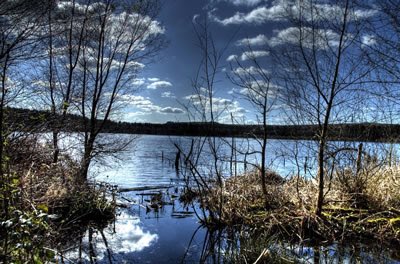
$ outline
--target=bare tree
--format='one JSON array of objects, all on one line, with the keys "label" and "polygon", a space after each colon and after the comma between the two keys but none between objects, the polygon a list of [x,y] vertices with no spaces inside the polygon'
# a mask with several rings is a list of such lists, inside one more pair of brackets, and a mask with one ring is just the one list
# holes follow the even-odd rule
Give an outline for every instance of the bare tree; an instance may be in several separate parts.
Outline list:
[{"label": "bare tree", "polygon": [[[223,178],[223,152],[223,141],[219,138],[215,137],[216,130],[215,126],[225,112],[227,106],[222,103],[216,98],[218,78],[222,72],[221,60],[228,44],[222,47],[217,46],[214,40],[211,28],[207,18],[203,19],[197,18],[193,25],[199,49],[200,61],[195,77],[192,81],[193,94],[186,98],[189,99],[188,104],[183,106],[187,109],[190,119],[196,122],[201,122],[208,125],[205,136],[194,139],[189,152],[185,152],[182,145],[176,144],[177,148],[182,152],[185,160],[185,166],[189,172],[189,176],[191,180],[200,191],[201,196],[206,195],[211,188],[215,187],[220,190],[221,196],[217,197],[217,211],[209,211],[211,219],[218,221],[223,207],[222,194],[222,189],[224,185]],[[206,220],[207,214],[203,211],[202,220]],[[217,186],[212,186],[214,181]]]},{"label": "bare tree", "polygon": [[101,143],[98,136],[111,116],[123,95],[134,93],[133,79],[137,77],[138,72],[143,68],[145,63],[163,47],[163,29],[155,19],[159,9],[158,1],[153,0],[139,1],[128,1],[104,0],[90,4],[90,14],[87,20],[79,63],[79,88],[73,92],[73,104],[82,116],[84,135],[83,143],[84,147],[79,180],[83,182],[87,180],[89,166],[92,158],[102,152],[113,152],[110,148]]},{"label": "bare tree", "polygon": [[[392,0],[385,0],[381,1],[374,1],[366,3],[362,3],[365,8],[375,8],[377,15],[368,21],[368,34],[365,35],[363,41],[365,54],[368,58],[370,63],[375,67],[375,72],[372,81],[375,87],[371,92],[377,98],[376,100],[382,102],[379,109],[387,113],[396,112],[399,114],[400,101],[398,99],[400,95],[399,91],[400,77],[400,18],[399,14],[400,10],[400,2]],[[384,119],[383,122],[389,122]]]},{"label": "bare tree", "polygon": [[53,162],[57,162],[60,153],[59,144],[59,135],[65,124],[67,113],[71,112],[71,105],[73,96],[75,89],[80,89],[76,81],[79,77],[77,72],[79,59],[82,57],[82,51],[88,18],[98,14],[93,14],[91,7],[90,1],[81,4],[73,0],[59,4],[55,10],[50,10],[48,16],[48,25],[47,25],[49,37],[47,42],[48,48],[47,61],[48,73],[44,76],[48,76],[48,80],[47,84],[48,90],[46,94],[49,100],[48,105],[53,116],[51,123],[53,146]]},{"label": "bare tree", "polygon": [[3,161],[3,147],[5,138],[3,125],[4,113],[4,109],[7,103],[12,90],[13,82],[10,77],[12,68],[18,64],[34,56],[34,52],[38,42],[38,32],[42,25],[43,21],[43,17],[49,7],[47,1],[43,1],[38,4],[42,6],[39,8],[36,2],[35,5],[30,1],[1,1],[0,6],[0,73],[1,92],[0,99],[0,156]]},{"label": "bare tree", "polygon": [[261,185],[264,198],[265,207],[267,207],[269,202],[267,187],[267,150],[269,115],[273,108],[276,104],[278,91],[279,90],[278,86],[273,84],[272,79],[272,74],[268,69],[263,68],[262,63],[257,57],[249,43],[247,49],[245,52],[247,59],[251,63],[244,65],[237,57],[235,60],[235,64],[231,64],[231,68],[233,75],[229,76],[230,80],[239,88],[238,94],[251,104],[256,115],[257,122],[262,127],[261,136],[253,135],[260,148],[260,151],[256,151],[261,157],[261,163],[256,165],[258,169],[261,180]]},{"label": "bare tree", "polygon": [[[19,71],[18,66],[22,65],[28,60],[38,56],[36,51],[38,51],[39,41],[43,37],[40,33],[47,10],[52,8],[51,1],[39,1],[35,4],[30,1],[20,0],[22,1],[2,1],[0,4],[0,92],[0,160],[3,165],[4,151],[4,146],[7,136],[7,130],[4,124],[4,113],[6,106],[21,92],[21,86],[17,84],[21,80],[12,79],[18,74],[14,74]],[[0,166],[0,173],[3,177],[3,166]]]},{"label": "bare tree", "polygon": [[[35,2],[22,0],[20,1],[11,1],[5,0],[0,2],[0,180],[1,212],[0,217],[3,219],[9,219],[10,204],[15,203],[12,198],[11,186],[10,184],[12,176],[8,172],[8,163],[6,159],[5,146],[10,133],[4,123],[5,109],[7,105],[15,95],[15,81],[11,77],[14,70],[26,60],[35,56],[35,50],[40,35],[38,33],[43,21],[43,16],[48,8],[47,1],[37,1]],[[7,264],[9,255],[9,231],[5,230],[2,234],[2,252],[1,261]]]},{"label": "bare tree", "polygon": [[318,124],[316,136],[317,143],[317,164],[318,194],[316,208],[316,214],[321,215],[324,202],[326,176],[328,172],[327,163],[328,140],[330,135],[330,129],[329,125],[333,122],[344,122],[346,118],[345,107],[352,104],[358,89],[371,70],[365,66],[365,58],[360,50],[362,34],[360,22],[363,18],[361,14],[363,10],[357,10],[355,4],[352,0],[330,2],[324,6],[310,0],[295,2],[288,6],[286,14],[290,25],[275,41],[274,45],[281,50],[276,60],[282,70],[281,86],[286,87],[286,103],[290,108],[292,121],[298,123]]}]

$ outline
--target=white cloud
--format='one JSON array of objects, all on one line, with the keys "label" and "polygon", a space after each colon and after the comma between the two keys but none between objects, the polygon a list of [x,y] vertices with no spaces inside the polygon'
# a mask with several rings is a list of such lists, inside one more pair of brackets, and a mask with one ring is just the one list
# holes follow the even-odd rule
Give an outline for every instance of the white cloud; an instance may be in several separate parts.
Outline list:
[{"label": "white cloud", "polygon": [[261,57],[268,56],[269,54],[269,52],[265,51],[246,51],[242,53],[241,58],[242,61],[255,59]]},{"label": "white cloud", "polygon": [[153,113],[172,114],[180,114],[184,113],[184,110],[170,106],[164,107],[154,104],[148,97],[144,97],[139,95],[123,95],[119,97],[126,103],[140,110],[139,114],[140,113],[145,114]]},{"label": "white cloud", "polygon": [[170,82],[161,80],[160,79],[155,77],[150,77],[152,78],[137,78],[133,79],[131,83],[135,86],[139,86],[146,85],[148,89],[155,89],[169,87],[173,85]]},{"label": "white cloud", "polygon": [[199,14],[195,14],[192,19],[192,23],[195,24],[197,23],[197,19],[201,16]]},{"label": "white cloud", "polygon": [[[220,97],[213,97],[212,102],[213,114],[214,112],[219,119],[215,121],[229,123],[231,122],[231,114],[236,118],[242,118],[247,111],[241,107],[239,102],[234,100],[229,99]],[[206,112],[211,113],[210,100],[207,96],[200,94],[193,94],[184,97],[184,99],[188,100],[196,107],[203,107]]]},{"label": "white cloud", "polygon": [[236,6],[254,6],[266,0],[216,0],[219,2],[227,2]]},{"label": "white cloud", "polygon": [[228,94],[232,95],[236,93],[238,89],[236,88],[232,88],[232,89],[228,91]]},{"label": "white cloud", "polygon": [[168,91],[169,92],[163,92],[161,95],[161,97],[166,98],[176,98],[176,97],[173,93]]},{"label": "white cloud", "polygon": [[181,114],[185,112],[183,110],[179,108],[169,107],[164,107],[166,108],[162,108],[158,111],[161,113],[172,114]]},{"label": "white cloud", "polygon": [[265,35],[261,34],[260,34],[255,37],[251,38],[245,38],[237,41],[236,44],[236,45],[241,46],[259,46],[267,44],[268,40],[268,39]]},{"label": "white cloud", "polygon": [[358,19],[364,19],[372,17],[378,14],[378,11],[376,10],[369,9],[367,10],[356,10],[355,13],[355,17]]},{"label": "white cloud", "polygon": [[[212,21],[219,23],[225,26],[230,25],[248,24],[259,25],[263,24],[269,21],[286,21],[288,17],[292,17],[296,18],[300,16],[299,6],[302,6],[301,14],[306,20],[311,21],[311,19],[315,20],[331,20],[344,15],[344,8],[338,5],[324,4],[316,4],[310,1],[304,1],[296,0],[292,1],[284,0],[275,0],[270,7],[265,5],[259,6],[246,13],[240,12],[236,12],[233,16],[225,18],[220,18],[214,14],[218,10],[216,9],[211,10],[208,15]],[[356,9],[349,19],[353,20],[358,19],[364,19],[376,15],[378,11],[369,9]],[[238,3],[244,1],[237,0]]]},{"label": "white cloud", "polygon": [[[345,10],[343,6],[328,4],[316,4],[310,1],[306,1],[302,3],[302,14],[308,21],[315,20],[331,20],[339,17],[343,17]],[[368,18],[376,15],[378,11],[370,9],[357,9],[348,15],[350,20],[360,20]],[[298,4],[296,5],[291,5],[290,7],[292,11],[294,16],[298,16],[299,14]]]},{"label": "white cloud", "polygon": [[214,14],[217,9],[214,9],[209,12],[209,16],[212,21],[219,23],[225,26],[229,25],[248,24],[260,25],[268,21],[278,21],[282,20],[281,14],[282,12],[281,6],[273,6],[269,8],[265,6],[260,6],[262,7],[258,7],[247,13],[237,12],[232,16],[224,19],[219,18]]},{"label": "white cloud", "polygon": [[229,55],[227,59],[225,59],[229,62],[232,61],[236,61],[238,57],[237,55],[230,55],[230,57]]},{"label": "white cloud", "polygon": [[136,86],[140,86],[144,84],[145,83],[145,79],[143,78],[137,78],[132,81],[132,85]]},{"label": "white cloud", "polygon": [[[141,251],[145,248],[156,242],[158,239],[158,234],[152,234],[147,231],[145,232],[140,226],[139,220],[129,220],[129,215],[126,214],[119,217],[122,218],[117,220],[115,226],[116,231],[114,232],[119,235],[116,237],[112,229],[106,236],[109,238],[107,240],[111,247],[115,250],[114,252],[128,253],[129,252]],[[103,244],[99,242],[96,244]]]},{"label": "white cloud", "polygon": [[204,87],[202,87],[198,90],[200,90],[200,93],[206,94],[208,97],[208,95],[210,92],[210,90]]},{"label": "white cloud", "polygon": [[49,82],[41,81],[43,80],[37,80],[39,81],[34,81],[32,84],[32,85],[44,88],[49,88],[50,86]]},{"label": "white cloud", "polygon": [[299,29],[295,27],[291,27],[278,31],[276,31],[277,34],[268,41],[268,44],[273,47],[276,46],[288,43],[295,44],[293,43],[298,43],[299,35]]},{"label": "white cloud", "polygon": [[[141,224],[140,219],[131,216],[123,211],[117,218],[114,225],[103,230],[107,243],[107,248],[104,242],[103,237],[99,235],[94,235],[93,239],[96,246],[97,260],[104,261],[107,259],[107,251],[110,250],[114,253],[117,258],[119,254],[123,254],[142,251],[157,242],[158,238],[159,238],[157,234],[148,231],[144,231]],[[77,251],[71,251],[67,253],[67,258],[76,260],[80,257]],[[83,248],[85,249],[89,248],[89,240],[88,231],[83,238],[82,243]],[[82,255],[83,259],[89,260],[88,251],[83,249]]]},{"label": "white cloud", "polygon": [[365,35],[363,36],[362,37],[362,45],[365,46],[372,46],[376,44],[377,42],[375,36],[371,35]]},{"label": "white cloud", "polygon": [[249,75],[253,75],[268,74],[269,72],[268,70],[260,68],[257,68],[253,66],[251,66],[246,68],[244,67],[239,67],[233,70],[233,73],[239,75],[244,76]]},{"label": "white cloud", "polygon": [[128,121],[128,122],[132,120],[133,119],[143,116],[148,115],[148,113],[139,111],[134,111],[136,112],[128,112],[123,114],[124,120]]},{"label": "white cloud", "polygon": [[123,102],[125,102],[142,110],[148,112],[156,111],[158,109],[149,98],[146,98],[142,96],[134,95],[124,95],[120,97],[125,101]]},{"label": "white cloud", "polygon": [[[276,36],[272,37],[268,42],[271,47],[288,44],[298,44],[300,40],[300,36],[302,33],[302,45],[307,48],[311,48],[314,46],[320,49],[327,49],[330,47],[337,47],[339,44],[340,36],[335,32],[331,30],[327,30],[319,29],[313,30],[312,28],[304,27],[300,29],[296,27],[290,27],[276,32]],[[351,36],[349,35],[345,37],[345,41]]]},{"label": "white cloud", "polygon": [[256,99],[260,100],[267,96],[270,98],[274,98],[278,96],[279,93],[283,90],[282,87],[277,85],[273,83],[269,83],[262,80],[257,80],[259,81],[251,81],[243,85],[247,87],[239,90],[235,90],[235,92],[245,96],[249,96]]},{"label": "white cloud", "polygon": [[149,89],[156,89],[170,87],[173,85],[170,82],[166,81],[157,81],[153,82],[146,87]]}]

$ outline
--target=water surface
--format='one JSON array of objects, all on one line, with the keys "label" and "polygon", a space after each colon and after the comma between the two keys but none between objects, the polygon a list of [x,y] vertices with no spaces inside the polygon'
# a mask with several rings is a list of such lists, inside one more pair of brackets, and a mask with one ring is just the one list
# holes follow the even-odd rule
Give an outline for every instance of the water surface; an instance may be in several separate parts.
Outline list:
[{"label": "water surface", "polygon": [[[119,201],[128,208],[120,209],[116,222],[103,231],[104,236],[97,230],[94,235],[94,245],[98,263],[193,263],[204,262],[208,263],[237,262],[245,263],[246,252],[242,251],[248,238],[224,232],[212,232],[200,226],[196,213],[201,213],[198,207],[191,205],[185,206],[177,200],[184,185],[182,171],[176,172],[174,164],[177,152],[176,143],[181,147],[184,153],[188,153],[192,142],[192,138],[160,136],[140,136],[129,148],[118,154],[117,159],[107,159],[94,164],[91,169],[93,180],[103,181],[126,188],[133,188],[146,186],[151,187],[160,186],[164,188],[121,193]],[[304,263],[355,263],[360,261],[367,263],[399,263],[388,249],[373,250],[360,244],[348,246],[332,245],[313,247],[301,247],[297,245],[275,244],[270,245],[268,237],[253,243],[250,247],[255,252],[251,254],[258,254],[265,248],[282,255],[289,255]],[[313,142],[299,142],[284,140],[269,140],[267,161],[272,169],[284,176],[296,174],[313,174],[313,159],[305,157],[315,156],[311,147]],[[232,170],[239,174],[251,169],[252,163],[258,163],[257,155],[236,154],[234,159],[242,160],[246,157],[247,165],[240,163],[235,171],[230,165],[232,154],[229,147],[233,143],[242,149],[247,149],[253,152],[259,147],[257,142],[243,139],[221,139],[218,150],[219,156],[223,157],[219,164],[220,168],[226,172],[227,178]],[[209,148],[205,147],[199,158],[202,168],[206,171],[213,159]],[[159,192],[165,205],[157,210],[148,206]],[[88,235],[83,238],[83,257],[88,256],[89,252]],[[68,259],[77,260],[78,250],[72,250],[67,255]],[[381,145],[370,145],[370,149],[378,149]],[[128,137],[128,135],[115,135],[115,137]]]}]

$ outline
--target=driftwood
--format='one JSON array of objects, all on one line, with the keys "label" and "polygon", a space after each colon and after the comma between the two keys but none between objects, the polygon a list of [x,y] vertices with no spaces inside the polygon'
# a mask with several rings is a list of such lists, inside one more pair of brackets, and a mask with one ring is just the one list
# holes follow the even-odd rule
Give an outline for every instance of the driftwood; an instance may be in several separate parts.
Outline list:
[{"label": "driftwood", "polygon": [[139,191],[155,190],[160,189],[167,189],[171,187],[170,185],[159,185],[155,186],[144,186],[140,187],[124,188],[120,188],[119,187],[118,192],[122,192]]}]

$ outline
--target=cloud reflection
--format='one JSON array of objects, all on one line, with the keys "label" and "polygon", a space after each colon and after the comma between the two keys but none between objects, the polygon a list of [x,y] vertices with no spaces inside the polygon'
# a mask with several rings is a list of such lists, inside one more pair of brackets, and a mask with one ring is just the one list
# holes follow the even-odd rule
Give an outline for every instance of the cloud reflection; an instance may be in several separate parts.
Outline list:
[{"label": "cloud reflection", "polygon": [[[140,219],[131,215],[126,212],[122,212],[115,222],[115,229],[113,224],[103,230],[106,242],[104,240],[99,230],[93,234],[92,242],[96,256],[96,259],[101,263],[108,258],[106,243],[111,253],[111,257],[114,261],[123,259],[124,254],[139,252],[153,245],[158,239],[158,235],[143,230],[141,226]],[[89,231],[87,231],[82,242],[82,257],[85,263],[89,260]],[[79,260],[78,249],[72,252],[68,252],[65,256],[69,259]]]},{"label": "cloud reflection", "polygon": [[127,213],[122,213],[115,223],[115,233],[111,233],[105,234],[110,247],[114,253],[124,253],[140,251],[150,246],[158,240],[158,234],[152,234],[149,232],[145,232],[140,225],[140,219],[130,217]]}]

